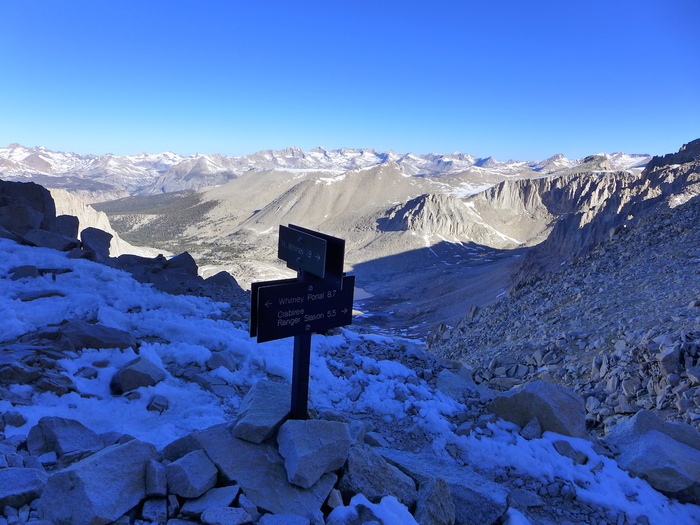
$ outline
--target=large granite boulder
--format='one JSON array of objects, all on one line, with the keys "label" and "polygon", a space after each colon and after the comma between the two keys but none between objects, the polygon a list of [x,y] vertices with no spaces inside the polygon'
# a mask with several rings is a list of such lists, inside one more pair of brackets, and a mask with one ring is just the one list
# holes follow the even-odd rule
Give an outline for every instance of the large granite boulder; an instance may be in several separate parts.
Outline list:
[{"label": "large granite boulder", "polygon": [[371,501],[376,503],[386,496],[394,496],[409,508],[417,501],[417,491],[415,481],[397,468],[389,463],[371,447],[364,445],[358,445],[351,448],[346,466],[339,484],[339,489],[347,496],[352,496],[356,494],[363,494]]},{"label": "large granite boulder", "polygon": [[605,441],[620,452],[616,458],[620,467],[648,481],[651,486],[663,493],[684,502],[700,504],[700,432],[688,424],[666,422],[660,419],[656,413],[645,410],[639,412],[628,420],[618,424],[605,436]]},{"label": "large granite boulder", "polygon": [[257,444],[235,438],[227,424],[221,424],[202,431],[197,431],[175,441],[164,448],[164,455],[169,458],[180,457],[193,449],[202,449],[216,466],[219,472],[219,479],[229,483],[237,483],[247,498],[263,512],[270,512],[276,514],[292,514],[305,517],[313,521],[318,518],[321,508],[338,479],[334,473],[326,473],[308,490],[289,483],[282,457],[273,446],[266,444]]},{"label": "large granite boulder", "polygon": [[[447,482],[454,506],[455,516],[455,524],[460,525],[478,525],[495,523],[507,511],[507,490],[500,485],[490,481],[467,466],[460,466],[452,462],[440,459],[431,454],[416,454],[390,449],[378,449],[382,456],[409,476],[423,487],[434,479],[439,478]],[[449,515],[449,508],[444,511]],[[433,490],[440,491],[439,486]]]},{"label": "large granite boulder", "polygon": [[0,208],[7,206],[23,206],[34,210],[43,215],[37,227],[47,231],[56,232],[56,210],[54,201],[49,191],[45,188],[33,182],[26,182],[28,183],[3,181],[0,180]]},{"label": "large granite boulder", "polygon": [[277,439],[280,453],[284,458],[284,462],[289,482],[304,488],[309,488],[317,482],[323,474],[340,469],[345,463],[349,453],[352,442],[347,425],[339,421],[303,420],[290,420],[283,424],[278,433]]},{"label": "large granite boulder", "polygon": [[83,247],[83,249],[92,251],[95,255],[95,260],[101,262],[105,262],[109,260],[110,254],[110,245],[113,238],[113,235],[97,228],[91,227],[83,229],[80,235]]},{"label": "large granite boulder", "polygon": [[585,418],[585,403],[579,395],[566,387],[542,381],[527,383],[524,387],[516,387],[495,397],[488,407],[493,413],[502,418],[523,427],[535,418],[539,421],[542,431],[552,431],[563,435],[575,437],[586,437]]},{"label": "large granite boulder", "polygon": [[64,469],[51,474],[41,497],[38,501],[38,507],[46,519],[58,524],[85,525],[105,525],[114,521],[141,502],[146,496],[146,482],[145,478],[146,466],[149,461],[159,459],[159,455],[153,445],[135,440],[119,445],[113,445]]},{"label": "large granite boulder", "polygon": [[31,455],[39,456],[54,451],[59,458],[65,455],[83,455],[93,453],[103,448],[103,443],[98,434],[77,421],[58,417],[42,417],[35,426],[30,429],[27,440],[27,447]]},{"label": "large granite boulder", "polygon": [[197,498],[215,486],[217,479],[217,468],[202,450],[194,450],[166,467],[168,491],[179,496],[187,498]]},{"label": "large granite boulder", "polygon": [[104,348],[115,348],[124,349],[129,348],[136,349],[138,345],[136,338],[130,333],[126,331],[97,324],[88,323],[80,319],[73,319],[60,327],[59,331],[61,335],[61,342],[68,350],[79,351],[85,348],[103,349]]},{"label": "large granite boulder", "polygon": [[42,494],[48,478],[48,474],[42,470],[30,468],[11,468],[0,468],[0,508],[4,508],[7,506],[18,508],[31,502]]},{"label": "large granite boulder", "polygon": [[254,443],[261,443],[273,436],[288,415],[290,408],[290,385],[286,383],[280,383],[264,379],[254,385],[242,400],[239,410],[239,419],[233,430],[233,436]]}]

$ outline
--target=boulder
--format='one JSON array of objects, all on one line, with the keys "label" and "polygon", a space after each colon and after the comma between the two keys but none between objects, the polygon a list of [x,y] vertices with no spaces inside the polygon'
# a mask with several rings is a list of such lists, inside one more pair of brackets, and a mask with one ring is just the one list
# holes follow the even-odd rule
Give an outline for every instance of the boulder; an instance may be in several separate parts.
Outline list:
[{"label": "boulder", "polygon": [[38,456],[52,452],[59,458],[65,455],[82,455],[92,453],[105,448],[99,435],[79,422],[74,420],[57,417],[42,417],[35,426],[30,429],[27,439],[27,447],[31,455]]},{"label": "boulder", "polygon": [[79,221],[78,217],[71,215],[60,215],[56,217],[56,232],[66,237],[74,239],[78,238],[79,230]]},{"label": "boulder", "polygon": [[455,505],[450,491],[450,487],[444,479],[438,477],[429,480],[420,486],[414,517],[419,525],[453,525],[455,522]]},{"label": "boulder", "polygon": [[13,233],[22,235],[31,230],[39,229],[44,214],[26,205],[12,205],[0,207],[0,226]]},{"label": "boulder", "polygon": [[552,431],[563,435],[575,437],[586,437],[585,420],[585,405],[583,399],[577,394],[568,388],[543,381],[536,381],[497,395],[488,407],[496,415],[521,427],[525,427],[533,418],[537,418],[543,431]]},{"label": "boulder", "polygon": [[655,489],[684,503],[700,504],[700,451],[656,430],[651,430],[637,437],[635,441],[623,445],[620,455],[615,458],[620,467],[647,481]]},{"label": "boulder", "polygon": [[455,509],[455,524],[460,525],[477,525],[494,523],[507,511],[507,490],[500,485],[490,481],[467,466],[459,466],[452,462],[439,459],[431,454],[416,454],[390,449],[383,449],[379,452],[387,460],[422,485],[437,477],[442,478],[449,487]]},{"label": "boulder", "polygon": [[677,441],[700,451],[700,432],[695,428],[689,424],[677,422],[667,422],[660,419],[656,412],[648,410],[641,410],[628,420],[621,422],[614,426],[606,436],[605,441],[619,448],[632,444],[642,435],[647,432],[654,431],[660,432],[672,438]]},{"label": "boulder", "polygon": [[30,503],[42,494],[48,478],[48,474],[42,470],[30,468],[11,468],[0,468],[0,508],[4,508],[7,506],[18,508]]},{"label": "boulder", "polygon": [[187,252],[182,253],[166,261],[163,267],[168,270],[179,269],[184,271],[184,273],[192,277],[198,276],[198,267],[193,257]]},{"label": "boulder", "polygon": [[304,488],[309,488],[318,481],[323,474],[340,469],[347,459],[352,442],[346,424],[335,421],[307,420],[289,420],[281,426],[277,438],[280,453],[284,458],[284,462],[289,482]]},{"label": "boulder", "polygon": [[110,246],[113,236],[113,235],[97,228],[89,227],[82,230],[80,236],[82,243],[84,249],[94,252],[96,260],[102,262],[109,260],[110,254]]},{"label": "boulder", "polygon": [[202,450],[195,450],[176,461],[166,466],[167,483],[169,492],[185,498],[196,498],[200,496],[216,485],[217,477],[217,468]]},{"label": "boulder", "polygon": [[110,386],[113,393],[119,395],[123,393],[131,391],[144,386],[152,386],[165,379],[166,373],[156,365],[142,356],[140,356],[125,364],[115,375],[112,379]]},{"label": "boulder", "polygon": [[466,368],[462,367],[455,373],[446,369],[438,374],[436,385],[438,389],[447,395],[460,402],[475,399],[481,402],[487,402],[493,399],[493,394],[489,388],[484,385],[478,385],[474,382],[470,371]]},{"label": "boulder", "polygon": [[167,496],[167,475],[165,466],[162,463],[152,460],[146,464],[146,497],[163,497]]},{"label": "boulder", "polygon": [[152,460],[159,460],[159,456],[154,446],[137,440],[133,440],[121,445],[113,445],[62,470],[53,473],[49,478],[38,505],[45,518],[56,523],[69,523],[73,525],[98,525],[111,523],[141,502],[146,496],[146,486],[145,475],[147,463]]},{"label": "boulder", "polygon": [[290,409],[290,384],[280,383],[264,379],[255,384],[242,400],[239,410],[239,419],[233,430],[233,436],[255,443],[261,443],[271,437],[277,430],[286,418]]},{"label": "boulder", "polygon": [[130,333],[126,331],[97,324],[91,324],[79,319],[73,319],[59,328],[61,335],[61,342],[69,350],[77,351],[87,348],[101,349],[106,348],[117,348],[122,349],[131,348],[135,349],[139,346],[136,338]]},{"label": "boulder", "polygon": [[79,241],[74,238],[67,237],[58,233],[53,232],[40,229],[34,229],[23,234],[23,238],[29,243],[34,246],[54,249],[60,251],[69,251],[79,247]]},{"label": "boulder", "polygon": [[238,483],[249,500],[262,511],[278,514],[285,513],[298,515],[313,519],[317,514],[337,481],[337,475],[330,473],[324,474],[317,483],[307,490],[293,485],[288,482],[283,458],[274,447],[264,444],[255,444],[234,437],[228,425],[222,424],[186,436],[166,447],[167,453],[174,454],[188,447],[194,446],[203,449],[218,469],[222,479]]},{"label": "boulder", "polygon": [[347,464],[338,487],[345,495],[364,494],[371,502],[377,502],[386,496],[394,496],[409,508],[416,502],[417,496],[416,485],[412,479],[396,467],[390,464],[373,448],[366,445],[357,445],[350,449]]},{"label": "boulder", "polygon": [[155,523],[165,523],[168,515],[167,508],[167,498],[163,497],[149,498],[144,502],[141,513],[142,519]]},{"label": "boulder", "polygon": [[231,506],[240,492],[240,487],[237,485],[222,487],[212,488],[200,497],[186,501],[181,508],[181,513],[190,518],[199,519],[202,513],[209,509],[225,507]]},{"label": "boulder", "polygon": [[49,191],[45,188],[35,183],[31,182],[24,183],[18,182],[0,181],[0,207],[11,206],[25,206],[34,210],[42,214],[42,218],[38,228],[50,231],[55,231],[56,223],[56,212],[55,203]]}]

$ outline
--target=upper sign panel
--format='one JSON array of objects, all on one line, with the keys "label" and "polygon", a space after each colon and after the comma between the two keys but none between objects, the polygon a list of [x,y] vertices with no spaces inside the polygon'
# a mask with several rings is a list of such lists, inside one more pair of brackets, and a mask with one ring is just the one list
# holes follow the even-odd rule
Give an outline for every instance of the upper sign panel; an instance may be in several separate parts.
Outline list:
[{"label": "upper sign panel", "polygon": [[345,240],[291,224],[287,226],[280,225],[278,249],[278,257],[287,262],[288,267],[295,270],[308,272],[322,279],[330,285],[342,288],[344,259]]}]

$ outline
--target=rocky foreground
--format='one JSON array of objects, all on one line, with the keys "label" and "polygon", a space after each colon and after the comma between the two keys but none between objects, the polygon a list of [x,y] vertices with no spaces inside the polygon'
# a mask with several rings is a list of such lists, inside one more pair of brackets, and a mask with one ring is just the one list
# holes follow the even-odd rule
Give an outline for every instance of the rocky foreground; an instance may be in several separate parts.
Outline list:
[{"label": "rocky foreground", "polygon": [[[527,325],[537,314],[520,320],[523,339],[468,343],[472,326],[486,339],[501,305],[467,321],[450,335],[443,330],[432,342],[447,358],[425,353],[418,342],[344,331],[315,337],[311,375],[311,418],[304,421],[288,420],[290,345],[279,341],[257,346],[245,336],[245,302],[231,281],[220,275],[216,287],[198,278],[191,258],[108,258],[108,240],[98,232],[56,231],[57,223],[45,194],[32,185],[30,198],[21,186],[12,186],[0,203],[0,240],[1,337],[0,372],[0,524],[302,524],[591,524],[700,523],[700,434],[695,426],[696,344],[695,288],[685,285],[688,303],[670,308],[664,332],[641,333],[635,316],[617,317],[592,305],[582,311],[601,315],[612,338],[582,323],[547,340],[551,323],[567,327],[573,319]],[[612,261],[616,250],[667,257],[673,244],[643,225],[590,257],[601,264],[587,274],[593,290],[607,254],[613,275],[625,276]],[[579,282],[547,277],[548,312],[566,313],[553,291],[559,286],[587,291],[585,274]],[[674,212],[688,214],[687,241],[693,242],[696,207],[692,201]],[[190,296],[220,294],[228,282],[228,303]],[[646,232],[651,247],[621,241]],[[534,286],[516,292],[541,307]],[[684,295],[666,282],[667,306]],[[647,308],[638,308],[638,319],[654,318]],[[675,226],[678,214],[662,219]],[[666,267],[680,271],[682,259]]]}]

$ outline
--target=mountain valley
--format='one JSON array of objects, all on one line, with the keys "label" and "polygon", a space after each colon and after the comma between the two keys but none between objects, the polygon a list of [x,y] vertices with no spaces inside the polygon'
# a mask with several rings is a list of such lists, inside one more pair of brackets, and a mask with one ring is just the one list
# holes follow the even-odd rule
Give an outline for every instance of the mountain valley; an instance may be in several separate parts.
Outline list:
[{"label": "mountain valley", "polygon": [[[438,191],[442,186],[426,177],[409,176],[396,162],[337,173],[270,170],[244,174],[216,187],[131,197],[87,207],[61,190],[46,191],[35,185],[0,182],[0,345],[0,498],[6,523],[105,523],[182,525],[224,523],[355,525],[373,521],[387,525],[700,524],[700,269],[700,143],[699,139],[666,156],[651,158],[646,167],[615,170],[604,156],[547,176],[506,178],[469,197]],[[277,226],[294,221],[347,239],[346,269],[357,276],[356,308],[365,312],[348,327],[313,336],[309,421],[286,420],[292,353],[289,339],[257,344],[247,334],[249,297],[222,268],[246,286],[250,280],[291,275],[276,259]],[[174,257],[131,256],[105,217],[126,240],[181,254]]]}]

